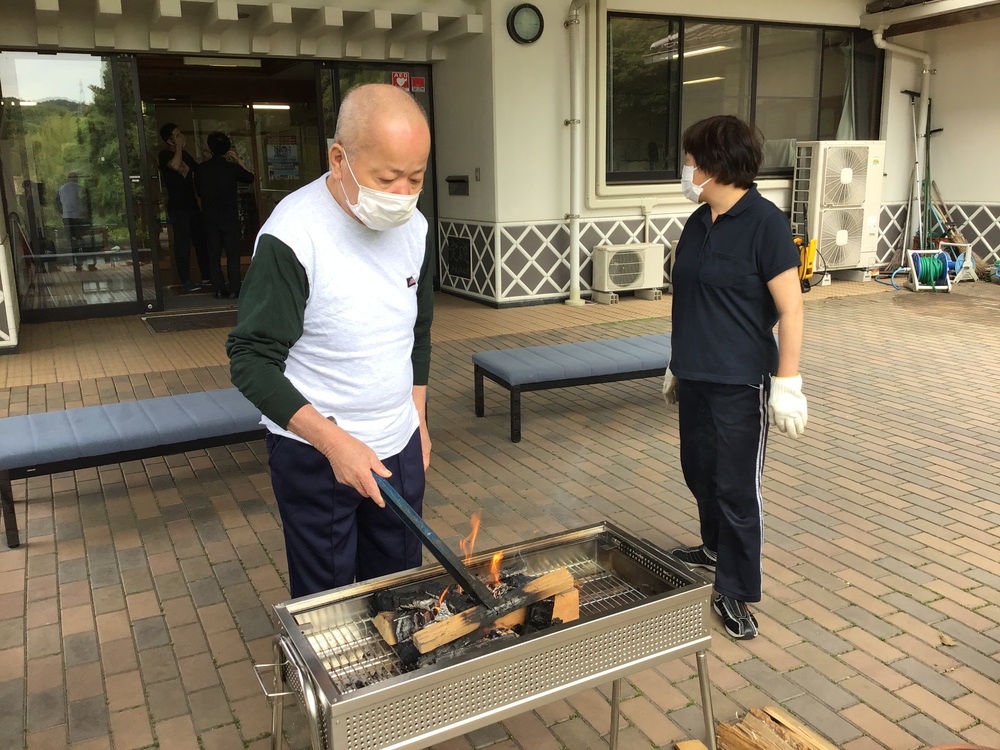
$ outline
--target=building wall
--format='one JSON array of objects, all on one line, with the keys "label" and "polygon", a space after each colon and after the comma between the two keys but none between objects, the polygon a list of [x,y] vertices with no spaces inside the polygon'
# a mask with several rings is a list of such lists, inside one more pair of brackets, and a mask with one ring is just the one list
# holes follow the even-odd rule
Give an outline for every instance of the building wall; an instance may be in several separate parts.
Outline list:
[{"label": "building wall", "polygon": [[[495,222],[497,218],[497,175],[495,133],[496,128],[493,54],[494,42],[491,33],[491,18],[487,15],[484,19],[484,32],[450,48],[447,58],[433,65],[435,128],[434,132],[439,216],[444,220]],[[469,178],[469,196],[449,196],[446,177],[464,175]]]},{"label": "building wall", "polygon": [[[497,154],[502,155],[497,164],[499,222],[555,220],[568,212],[569,132],[563,121],[569,116],[569,34],[563,26],[568,4],[562,0],[538,0],[545,19],[545,30],[539,42],[525,46],[514,43],[505,32],[505,17],[514,3],[493,2],[491,13],[494,58]],[[593,192],[603,131],[600,121],[603,109],[603,66],[604,25],[600,20],[610,11],[685,15],[857,26],[864,3],[857,0],[786,0],[749,4],[735,0],[707,4],[693,0],[592,0],[583,13],[582,33],[585,39],[588,99],[584,120],[589,168],[587,182]],[[656,198],[660,204],[678,211],[687,207],[677,185],[621,188],[611,201],[588,198],[588,216],[618,216],[624,211],[638,216],[641,199]],[[772,199],[782,200],[781,195],[787,194],[788,181],[774,181]]]},{"label": "building wall", "polygon": [[[891,42],[929,52],[935,73],[931,77],[931,128],[943,128],[931,140],[930,173],[960,231],[978,255],[991,260],[1000,259],[1000,181],[995,177],[1000,171],[1000,157],[996,124],[1000,119],[1000,47],[996,43],[1000,30],[1000,19],[894,37]],[[884,226],[889,228],[888,234],[898,234],[905,221],[905,209],[913,160],[912,115],[908,97],[899,92],[904,89],[919,90],[922,65],[918,61],[897,55],[888,55],[883,100],[882,136],[887,142]]]},{"label": "building wall", "polygon": [[512,40],[506,30],[506,16],[515,3],[493,2],[491,15],[493,23],[496,124],[498,199],[498,219],[503,222],[527,222],[560,220],[568,210],[569,194],[569,128],[563,123],[570,115],[569,76],[569,33],[563,25],[569,3],[562,0],[544,0],[537,5],[544,15],[544,29],[541,38],[533,44],[521,45]]},{"label": "building wall", "polygon": [[[488,20],[483,39],[472,40],[435,67],[436,105],[439,121],[446,94],[443,80],[483,79],[475,57],[488,41],[492,44],[492,100],[495,171],[495,213],[489,213],[488,188],[470,181],[470,197],[448,197],[445,182],[440,183],[442,270],[442,287],[502,305],[567,297],[569,286],[569,232],[565,217],[569,210],[569,131],[564,122],[569,116],[570,35],[563,25],[569,4],[563,0],[535,0],[545,19],[543,36],[533,45],[517,45],[506,33],[506,14],[517,3],[493,1],[481,11]],[[782,0],[751,4],[735,0],[724,0],[707,5],[696,0],[592,0],[582,14],[581,32],[586,56],[587,100],[584,111],[585,147],[588,166],[585,177],[586,204],[581,217],[581,284],[586,293],[592,274],[589,256],[596,245],[652,241],[666,244],[665,282],[669,275],[669,250],[694,206],[681,196],[678,184],[611,188],[612,196],[596,196],[599,163],[603,172],[603,75],[604,19],[609,10],[618,11],[852,26],[857,26],[864,4],[861,0]],[[436,127],[441,180],[453,165],[468,175],[479,154],[450,140],[454,134],[473,139],[485,159],[489,144],[466,127]],[[772,180],[761,183],[764,195],[786,209],[789,203],[789,180]],[[448,260],[448,237],[458,238],[463,277],[452,275]],[[446,163],[444,153],[458,149],[467,155]],[[485,110],[464,121],[478,125],[486,120]],[[479,103],[481,91],[470,93]],[[648,221],[641,208],[648,207]]]},{"label": "building wall", "polygon": [[[947,28],[923,34],[937,72],[932,78],[932,126],[944,130],[932,139],[931,173],[946,198],[957,203],[1000,203],[1000,127],[1000,32],[1000,19]],[[909,37],[903,36],[899,41],[904,44]]]}]

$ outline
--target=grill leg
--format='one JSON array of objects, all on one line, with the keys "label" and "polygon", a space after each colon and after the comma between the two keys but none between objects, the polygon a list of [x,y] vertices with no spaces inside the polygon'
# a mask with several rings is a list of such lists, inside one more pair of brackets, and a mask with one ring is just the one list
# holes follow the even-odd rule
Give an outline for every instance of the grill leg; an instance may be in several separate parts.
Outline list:
[{"label": "grill leg", "polygon": [[510,423],[511,441],[515,443],[520,442],[521,438],[521,392],[519,386],[512,386],[510,392]]},{"label": "grill leg", "polygon": [[16,548],[20,546],[18,527],[14,505],[10,475],[8,471],[0,471],[0,508],[2,512],[3,522],[6,534],[7,543],[10,548]]},{"label": "grill leg", "polygon": [[484,394],[484,378],[482,369],[477,364],[474,368],[475,411],[476,417],[482,417],[485,415]]},{"label": "grill leg", "polygon": [[706,651],[697,651],[696,659],[703,710],[708,750],[717,750],[714,714],[708,670]]},{"label": "grill leg", "polygon": [[285,691],[285,685],[283,667],[284,660],[279,638],[277,636],[273,642],[272,652],[274,665],[273,692],[279,695],[272,699],[272,718],[271,741],[271,750],[280,750],[283,731],[283,708],[284,698],[279,694]]},{"label": "grill leg", "polygon": [[620,702],[621,678],[614,680],[612,686],[611,709],[611,723],[609,737],[609,750],[617,750],[620,719]]}]

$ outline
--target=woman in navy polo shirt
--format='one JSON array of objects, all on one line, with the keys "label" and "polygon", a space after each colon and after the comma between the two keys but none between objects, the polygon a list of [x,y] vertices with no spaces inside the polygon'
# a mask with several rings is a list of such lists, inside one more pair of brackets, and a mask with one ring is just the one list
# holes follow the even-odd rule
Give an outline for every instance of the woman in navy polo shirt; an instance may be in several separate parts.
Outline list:
[{"label": "woman in navy polo shirt", "polygon": [[[762,162],[762,143],[748,124],[733,116],[713,116],[687,128],[681,141],[686,155],[681,187],[686,197],[701,204],[688,220],[677,245],[672,280],[672,349],[670,366],[679,410],[680,456],[685,481],[698,503],[702,545],[673,549],[673,555],[690,565],[716,571],[713,607],[734,639],[749,639],[758,635],[757,621],[746,604],[761,599],[763,523],[761,481],[769,421],[783,433],[798,438],[807,423],[807,407],[798,370],[803,327],[803,302],[798,274],[799,252],[791,237],[789,220],[774,204],[762,197],[753,181]],[[773,328],[778,325],[777,344]]]}]

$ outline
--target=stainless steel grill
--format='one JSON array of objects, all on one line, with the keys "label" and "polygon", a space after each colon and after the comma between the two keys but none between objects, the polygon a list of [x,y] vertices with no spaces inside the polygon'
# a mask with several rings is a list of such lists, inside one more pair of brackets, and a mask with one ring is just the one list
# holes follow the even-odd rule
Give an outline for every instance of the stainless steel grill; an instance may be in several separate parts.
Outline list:
[{"label": "stainless steel grill", "polygon": [[[707,621],[712,586],[655,546],[605,522],[503,549],[507,559],[520,556],[533,576],[567,567],[580,588],[580,619],[408,672],[392,648],[386,645],[371,622],[370,599],[375,592],[389,588],[405,588],[437,579],[449,581],[440,566],[434,565],[275,605],[281,629],[275,639],[275,664],[258,666],[273,669],[274,689],[267,692],[274,702],[272,746],[276,748],[280,737],[283,695],[294,695],[307,718],[313,750],[366,750],[420,748],[545,704],[588,687],[613,681],[612,749],[616,745],[618,679],[663,661],[696,653],[709,745],[714,750],[714,726],[705,655],[711,636]],[[494,550],[476,555],[469,567],[487,566]]]}]

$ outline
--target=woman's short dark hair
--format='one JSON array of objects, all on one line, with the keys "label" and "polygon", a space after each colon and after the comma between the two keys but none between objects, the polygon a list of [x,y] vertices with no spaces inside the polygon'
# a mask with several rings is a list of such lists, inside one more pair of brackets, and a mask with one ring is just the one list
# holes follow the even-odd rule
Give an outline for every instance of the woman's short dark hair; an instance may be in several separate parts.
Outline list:
[{"label": "woman's short dark hair", "polygon": [[164,142],[168,142],[172,138],[173,132],[178,126],[172,122],[168,122],[161,126],[159,133],[161,137]]},{"label": "woman's short dark hair", "polygon": [[737,117],[730,115],[718,115],[697,122],[687,128],[682,137],[682,149],[692,156],[698,168],[719,183],[745,189],[750,188],[761,166],[763,155],[761,139],[750,125]]},{"label": "woman's short dark hair", "polygon": [[209,148],[214,155],[225,155],[230,150],[232,145],[229,137],[223,133],[217,131],[208,135],[206,141]]}]

